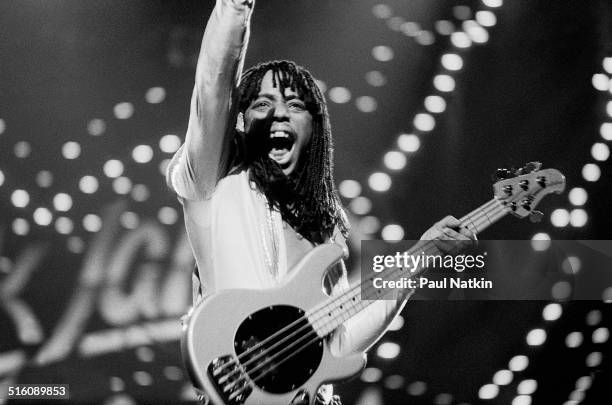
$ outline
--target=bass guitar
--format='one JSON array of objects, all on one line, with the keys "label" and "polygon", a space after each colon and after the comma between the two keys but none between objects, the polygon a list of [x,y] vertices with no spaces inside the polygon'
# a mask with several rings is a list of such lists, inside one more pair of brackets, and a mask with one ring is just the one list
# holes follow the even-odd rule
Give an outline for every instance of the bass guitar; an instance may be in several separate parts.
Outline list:
[{"label": "bass guitar", "polygon": [[[337,358],[331,353],[326,337],[340,325],[372,303],[374,299],[383,298],[385,291],[374,289],[368,279],[352,284],[347,291],[339,295],[329,296],[322,289],[323,278],[330,267],[342,258],[342,250],[337,244],[322,244],[305,255],[281,285],[265,290],[223,290],[207,296],[192,312],[185,323],[181,344],[184,362],[194,386],[204,392],[205,400],[214,404],[279,405],[314,403],[318,389],[322,384],[344,380],[358,373],[365,365],[366,359],[365,352]],[[538,220],[543,215],[534,209],[544,196],[551,193],[561,193],[565,187],[565,177],[555,169],[540,170],[540,163],[531,163],[516,171],[503,169],[498,170],[497,182],[493,186],[494,198],[460,219],[461,225],[476,233],[481,232],[507,214]],[[435,252],[432,241],[421,241],[408,252]],[[389,280],[398,279],[404,273],[397,271],[383,275]]]}]

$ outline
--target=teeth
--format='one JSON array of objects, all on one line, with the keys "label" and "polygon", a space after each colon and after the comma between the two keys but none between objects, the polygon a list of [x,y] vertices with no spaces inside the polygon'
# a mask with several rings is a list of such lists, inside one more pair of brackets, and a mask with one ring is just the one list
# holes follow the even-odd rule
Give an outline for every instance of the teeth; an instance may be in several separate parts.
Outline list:
[{"label": "teeth", "polygon": [[276,131],[271,133],[271,138],[289,138],[289,134],[287,132],[281,131]]}]

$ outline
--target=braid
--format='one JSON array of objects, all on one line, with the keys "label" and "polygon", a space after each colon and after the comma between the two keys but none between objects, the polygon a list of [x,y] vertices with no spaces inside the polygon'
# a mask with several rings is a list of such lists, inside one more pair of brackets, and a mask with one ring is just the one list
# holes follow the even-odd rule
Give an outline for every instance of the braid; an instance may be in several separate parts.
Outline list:
[{"label": "braid", "polygon": [[250,104],[258,95],[263,77],[268,71],[272,71],[273,85],[279,87],[282,93],[286,89],[290,89],[298,94],[313,118],[311,143],[302,151],[301,164],[293,174],[286,176],[277,162],[265,156],[250,157],[246,148],[246,141],[238,136],[238,146],[233,165],[242,169],[250,168],[250,179],[267,198],[271,209],[279,210],[283,219],[301,234],[314,241],[319,241],[326,236],[331,236],[336,225],[346,238],[349,226],[334,184],[333,173],[333,146],[330,123],[325,98],[309,71],[289,61],[274,61],[256,65],[243,74],[239,88],[238,110],[244,114]]}]

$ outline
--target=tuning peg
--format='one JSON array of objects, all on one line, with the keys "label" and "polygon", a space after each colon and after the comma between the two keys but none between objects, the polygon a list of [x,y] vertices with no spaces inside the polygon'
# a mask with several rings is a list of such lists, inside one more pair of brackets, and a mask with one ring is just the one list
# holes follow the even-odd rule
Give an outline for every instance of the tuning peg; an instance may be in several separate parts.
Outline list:
[{"label": "tuning peg", "polygon": [[530,221],[534,223],[537,223],[541,221],[544,215],[543,212],[535,210],[530,213]]},{"label": "tuning peg", "polygon": [[509,178],[514,177],[513,173],[510,169],[502,168],[498,168],[492,177],[494,182],[495,182]]}]

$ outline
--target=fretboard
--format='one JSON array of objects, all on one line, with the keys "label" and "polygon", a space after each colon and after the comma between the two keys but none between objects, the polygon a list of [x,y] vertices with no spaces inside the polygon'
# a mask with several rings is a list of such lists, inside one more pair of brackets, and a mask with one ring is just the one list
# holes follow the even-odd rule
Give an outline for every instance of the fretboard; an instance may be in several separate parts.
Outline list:
[{"label": "fretboard", "polygon": [[[393,293],[393,289],[374,289],[372,280],[376,277],[385,280],[397,280],[401,277],[405,277],[406,273],[402,268],[386,272],[373,274],[366,278],[352,284],[346,292],[330,298],[327,302],[307,312],[308,319],[320,338],[326,336],[347,320],[373,303],[378,299],[383,299],[388,295]],[[477,235],[503,217],[508,213],[508,208],[497,199],[493,199],[474,210],[460,219],[461,227],[467,229]],[[431,254],[439,252],[433,241],[420,241],[407,251],[408,255],[421,254]],[[411,269],[410,278],[417,277],[424,272],[424,268]]]}]

